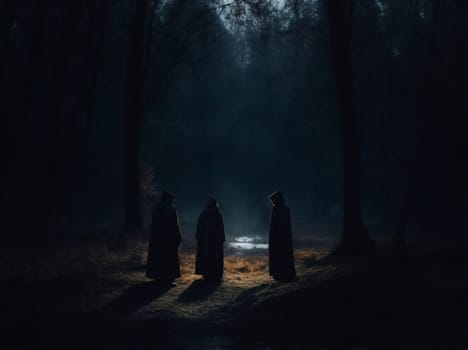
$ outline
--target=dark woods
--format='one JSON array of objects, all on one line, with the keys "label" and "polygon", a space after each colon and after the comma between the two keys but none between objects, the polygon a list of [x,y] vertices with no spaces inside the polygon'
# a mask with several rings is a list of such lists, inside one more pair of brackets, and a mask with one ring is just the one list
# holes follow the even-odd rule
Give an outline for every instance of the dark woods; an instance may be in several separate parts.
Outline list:
[{"label": "dark woods", "polygon": [[69,208],[78,189],[67,184],[80,177],[80,161],[84,142],[90,131],[94,116],[97,86],[105,36],[109,33],[111,1],[66,1],[11,1],[9,24],[4,26],[7,31],[4,46],[8,49],[2,52],[2,118],[5,126],[2,130],[2,163],[4,167],[2,173],[2,232],[16,232],[30,234],[39,241],[58,238],[64,206]]},{"label": "dark woods", "polygon": [[[75,233],[116,230],[131,235],[141,232],[158,187],[171,186],[181,193],[180,203],[202,203],[197,199],[237,181],[249,195],[249,205],[260,213],[265,194],[278,187],[287,191],[293,213],[314,223],[343,222],[342,248],[351,251],[373,248],[372,235],[365,222],[381,224],[403,232],[408,228],[424,234],[458,235],[467,227],[463,219],[466,208],[467,113],[466,84],[468,76],[467,24],[468,6],[465,0],[383,0],[347,1],[323,0],[249,1],[179,0],[115,1],[3,0],[0,11],[1,210],[1,231],[6,239],[27,242],[55,242]],[[224,209],[228,226],[229,206]],[[237,191],[221,193],[225,198]]]},{"label": "dark woods", "polygon": [[[178,22],[189,22],[192,29],[208,14],[208,6],[196,13],[194,9],[203,5],[181,0],[163,6],[157,1],[80,1],[28,0],[2,2],[1,43],[2,120],[4,121],[2,131],[2,231],[10,238],[20,238],[25,233],[44,241],[60,239],[72,221],[75,226],[83,192],[96,191],[92,171],[93,163],[101,160],[92,158],[107,130],[97,130],[96,114],[105,109],[108,114],[106,103],[102,104],[100,99],[107,99],[111,88],[117,91],[121,111],[110,109],[116,114],[107,120],[122,138],[123,181],[124,229],[129,235],[142,230],[140,191],[140,138],[146,95],[153,95],[166,78],[160,75],[169,74],[179,60],[185,59],[193,32],[176,33]],[[161,50],[161,46],[166,46],[166,57],[161,54],[165,61],[155,63],[155,50]],[[116,62],[125,61],[125,70],[116,71]],[[170,47],[173,43],[182,47]]]},{"label": "dark woods", "polygon": [[328,7],[329,15],[332,67],[335,78],[342,123],[343,165],[343,227],[342,240],[339,249],[344,251],[367,250],[373,246],[363,223],[361,203],[361,162],[360,147],[359,120],[354,100],[354,94],[351,55],[351,39],[355,4],[354,0],[344,1],[329,1]]}]

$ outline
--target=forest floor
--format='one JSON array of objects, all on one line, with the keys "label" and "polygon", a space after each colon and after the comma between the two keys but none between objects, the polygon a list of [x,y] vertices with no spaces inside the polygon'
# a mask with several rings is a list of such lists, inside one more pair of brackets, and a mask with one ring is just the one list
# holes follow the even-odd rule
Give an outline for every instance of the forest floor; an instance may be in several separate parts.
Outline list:
[{"label": "forest floor", "polygon": [[[98,249],[91,254],[65,252],[55,260],[55,276],[39,276],[46,270],[45,265],[32,268],[27,278],[5,279],[1,290],[2,330],[8,335],[9,345],[51,348],[102,349],[108,348],[131,349],[179,348],[184,349],[268,349],[273,348],[354,349],[357,344],[363,349],[412,348],[466,349],[468,302],[468,253],[455,247],[410,249],[404,252],[395,252],[383,248],[368,256],[343,260],[327,257],[329,250],[322,247],[301,247],[295,251],[298,280],[284,284],[273,281],[268,274],[266,252],[241,256],[228,254],[225,259],[225,277],[221,284],[206,284],[193,272],[194,260],[193,247],[185,247],[180,254],[182,276],[174,288],[165,288],[144,277],[145,245],[137,244],[125,252],[115,253]],[[67,260],[66,266],[57,265],[57,261]]]}]

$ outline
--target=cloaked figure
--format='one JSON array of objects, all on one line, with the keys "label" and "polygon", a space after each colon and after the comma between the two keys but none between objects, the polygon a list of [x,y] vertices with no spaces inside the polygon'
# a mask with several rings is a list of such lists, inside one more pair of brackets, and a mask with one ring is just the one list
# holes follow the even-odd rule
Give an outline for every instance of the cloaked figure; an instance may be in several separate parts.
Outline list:
[{"label": "cloaked figure", "polygon": [[164,284],[170,284],[175,285],[174,280],[180,276],[179,258],[178,249],[182,241],[178,215],[176,208],[174,204],[175,196],[168,192],[163,192],[160,201],[154,209],[152,215],[151,234],[148,253],[146,276],[154,279]]},{"label": "cloaked figure", "polygon": [[290,281],[296,279],[296,273],[295,269],[292,242],[292,236],[290,210],[285,204],[285,200],[281,192],[277,191],[268,197],[273,206],[269,230],[269,273],[276,281]]},{"label": "cloaked figure", "polygon": [[217,201],[214,197],[209,197],[206,207],[199,217],[197,225],[196,236],[197,242],[196,261],[195,274],[203,275],[204,280],[208,282],[219,282],[223,279],[224,265],[224,257],[223,246],[225,239],[224,223],[222,214],[219,209]]}]

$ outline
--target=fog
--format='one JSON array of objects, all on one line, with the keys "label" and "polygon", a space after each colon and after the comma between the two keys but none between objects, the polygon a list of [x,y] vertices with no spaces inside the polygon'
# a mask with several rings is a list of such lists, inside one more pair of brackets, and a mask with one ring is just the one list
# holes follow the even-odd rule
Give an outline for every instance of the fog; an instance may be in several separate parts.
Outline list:
[{"label": "fog", "polygon": [[[189,236],[208,196],[213,194],[219,201],[229,237],[266,233],[271,207],[266,197],[276,189],[284,192],[297,231],[313,235],[323,229],[340,230],[343,213],[343,156],[342,123],[331,65],[328,20],[321,1],[260,1],[252,3],[241,1],[155,1],[149,16],[152,20],[146,39],[143,109],[138,147],[141,196],[145,229],[149,228],[149,214],[163,189],[174,193],[182,224]],[[356,8],[351,44],[355,104],[359,117],[362,175],[362,199],[364,220],[368,226],[389,232],[397,225],[402,208],[408,211],[410,227],[416,232],[444,230],[461,233],[463,225],[463,154],[466,144],[464,139],[463,98],[458,98],[462,79],[447,79],[461,75],[465,50],[459,39],[466,30],[464,22],[444,20],[439,25],[447,40],[442,41],[432,29],[435,9],[429,4],[421,4],[414,18],[403,2],[370,1]],[[70,65],[63,75],[55,74],[53,60],[62,42],[57,28],[66,23],[56,19],[59,2],[46,5],[41,60],[52,63],[39,67],[40,84],[30,88],[41,92],[33,97],[22,85],[27,78],[28,52],[34,49],[35,19],[25,1],[15,22],[5,93],[5,110],[13,112],[23,99],[30,110],[24,126],[10,129],[19,132],[4,188],[4,217],[9,226],[30,232],[45,215],[39,211],[32,214],[23,208],[25,202],[34,207],[43,207],[52,186],[58,226],[62,235],[103,231],[121,232],[125,220],[123,144],[126,136],[122,115],[124,108],[131,6],[127,1],[110,2],[108,16],[95,22],[86,17],[78,21],[79,28],[102,28],[102,37],[92,45],[86,31],[75,31],[76,40],[70,47]],[[96,84],[94,114],[85,118],[90,105],[83,102],[91,82],[85,73],[92,68],[90,55],[84,48],[102,48]],[[63,76],[63,109],[50,106],[60,76]],[[50,111],[63,111],[62,118],[56,124],[49,124]],[[55,143],[50,140],[57,128],[62,131]],[[49,156],[49,150],[61,150],[60,157]],[[455,7],[446,5],[444,12],[456,14]],[[52,174],[59,179],[45,187]],[[430,61],[425,58],[430,50],[435,53]],[[58,165],[49,169],[57,158]]]}]

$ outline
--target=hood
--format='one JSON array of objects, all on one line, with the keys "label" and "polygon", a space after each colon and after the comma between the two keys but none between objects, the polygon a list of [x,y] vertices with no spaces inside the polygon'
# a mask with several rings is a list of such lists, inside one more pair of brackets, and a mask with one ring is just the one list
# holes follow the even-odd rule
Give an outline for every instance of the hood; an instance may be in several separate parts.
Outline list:
[{"label": "hood", "polygon": [[285,200],[283,195],[281,191],[275,191],[275,192],[268,196],[268,197],[274,205],[279,205],[284,204]]},{"label": "hood", "polygon": [[171,192],[164,191],[161,195],[161,203],[165,204],[170,205],[174,203],[175,199],[176,198],[174,194],[170,193]]},{"label": "hood", "polygon": [[218,208],[218,203],[215,197],[211,196],[210,195],[207,201],[206,207],[207,209],[212,208]]}]

